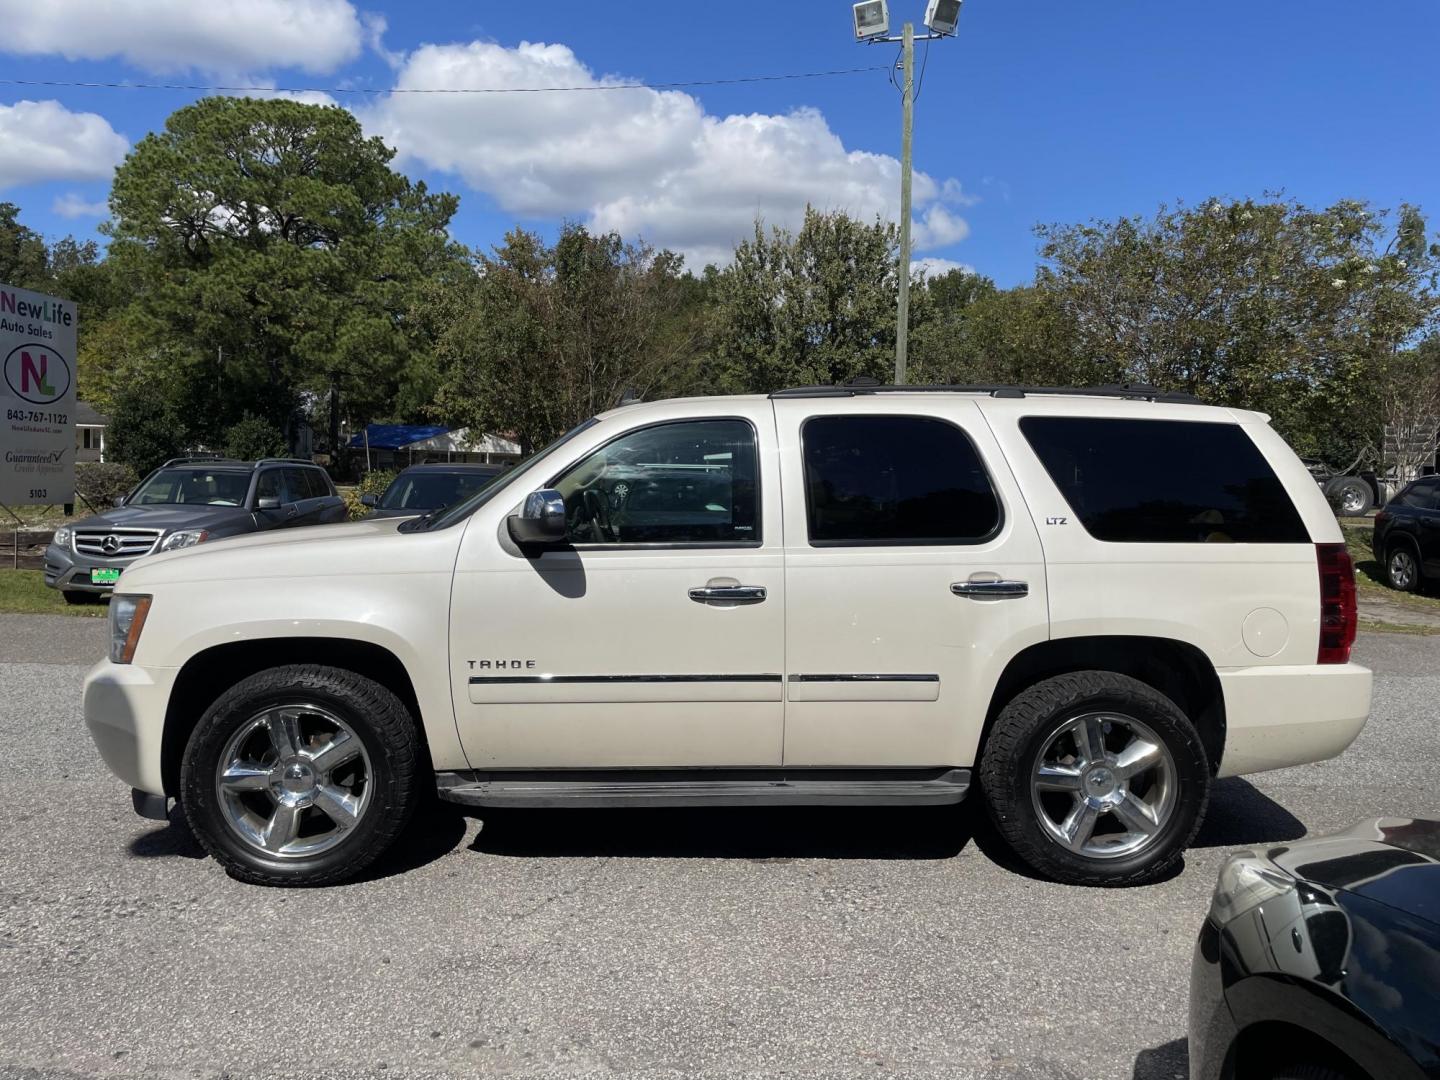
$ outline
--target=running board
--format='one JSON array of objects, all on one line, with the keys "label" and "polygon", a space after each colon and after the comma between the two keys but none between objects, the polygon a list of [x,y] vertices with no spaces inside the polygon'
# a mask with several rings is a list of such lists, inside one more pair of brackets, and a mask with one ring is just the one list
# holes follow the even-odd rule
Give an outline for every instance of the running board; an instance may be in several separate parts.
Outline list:
[{"label": "running board", "polygon": [[694,771],[686,773],[642,771],[623,773],[479,774],[441,773],[436,776],[439,797],[449,802],[480,807],[557,808],[825,805],[829,806],[942,805],[962,802],[970,783],[970,769],[945,769],[830,772],[817,770],[783,773],[746,772],[742,775]]}]

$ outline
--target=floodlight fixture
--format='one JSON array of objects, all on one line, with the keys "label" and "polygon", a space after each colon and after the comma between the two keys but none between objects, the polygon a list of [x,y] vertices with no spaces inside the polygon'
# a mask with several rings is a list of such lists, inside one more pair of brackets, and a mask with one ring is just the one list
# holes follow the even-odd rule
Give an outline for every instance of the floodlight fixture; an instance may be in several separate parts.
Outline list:
[{"label": "floodlight fixture", "polygon": [[853,5],[855,33],[857,41],[864,41],[887,35],[889,31],[889,16],[887,0],[864,0]]},{"label": "floodlight fixture", "polygon": [[928,0],[924,21],[924,25],[934,33],[949,36],[955,33],[963,0]]}]

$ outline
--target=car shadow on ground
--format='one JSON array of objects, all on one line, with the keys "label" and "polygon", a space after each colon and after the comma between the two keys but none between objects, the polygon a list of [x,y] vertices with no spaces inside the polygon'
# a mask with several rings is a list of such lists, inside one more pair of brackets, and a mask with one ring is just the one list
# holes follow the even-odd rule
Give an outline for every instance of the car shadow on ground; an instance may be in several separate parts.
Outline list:
[{"label": "car shadow on ground", "polygon": [[1306,826],[1289,811],[1242,778],[1227,778],[1214,782],[1205,819],[1191,846],[1195,848],[1236,847],[1288,842],[1306,836]]},{"label": "car shadow on ground", "polygon": [[957,856],[974,837],[972,808],[965,805],[927,808],[873,807],[646,808],[590,810],[477,809],[466,813],[480,820],[482,827],[470,847],[477,852],[514,857],[721,858],[765,862],[804,859],[945,859]]},{"label": "car shadow on ground", "polygon": [[1185,1080],[1189,1075],[1188,1050],[1188,1039],[1181,1038],[1150,1049],[1142,1050],[1137,1056],[1133,1067],[1132,1080]]}]

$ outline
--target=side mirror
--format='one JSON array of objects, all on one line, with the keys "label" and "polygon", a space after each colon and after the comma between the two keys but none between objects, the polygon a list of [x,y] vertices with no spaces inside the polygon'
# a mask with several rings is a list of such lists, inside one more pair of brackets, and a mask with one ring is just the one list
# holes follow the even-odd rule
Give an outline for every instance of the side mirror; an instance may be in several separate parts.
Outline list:
[{"label": "side mirror", "polygon": [[520,513],[509,517],[507,523],[510,536],[521,547],[558,544],[565,540],[567,534],[566,511],[563,496],[553,489],[541,489],[528,495]]},{"label": "side mirror", "polygon": [[270,495],[259,496],[256,501],[256,509],[259,511],[273,511],[281,509],[281,501],[278,496]]},{"label": "side mirror", "polygon": [[374,508],[379,506],[379,496],[374,494],[366,494],[361,497],[360,501],[363,506]]},{"label": "side mirror", "polygon": [[127,500],[127,495],[122,494],[114,498],[113,503],[114,507],[118,508],[124,506]]}]

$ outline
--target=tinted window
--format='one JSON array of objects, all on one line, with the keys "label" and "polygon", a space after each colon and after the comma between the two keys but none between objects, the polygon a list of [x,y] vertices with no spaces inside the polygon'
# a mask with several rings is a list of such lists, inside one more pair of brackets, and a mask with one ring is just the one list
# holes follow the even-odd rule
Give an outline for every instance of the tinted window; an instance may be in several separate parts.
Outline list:
[{"label": "tinted window", "polygon": [[969,438],[953,424],[932,418],[879,416],[814,417],[806,422],[802,432],[809,536],[812,545],[843,544],[971,544],[992,535],[1000,523],[1000,507],[985,470]]},{"label": "tinted window", "polygon": [[1309,536],[1283,486],[1251,439],[1239,425],[1172,421],[1063,417],[1025,417],[1020,428],[1070,506],[1092,537],[1112,542],[1187,543],[1206,542],[1309,543]]},{"label": "tinted window", "polygon": [[286,501],[283,487],[281,469],[269,469],[261,472],[257,482],[256,493],[256,498],[274,497],[280,499],[282,503]]},{"label": "tinted window", "polygon": [[311,498],[310,487],[310,474],[312,470],[296,468],[287,468],[283,470],[286,493],[285,502],[297,502]]},{"label": "tinted window", "polygon": [[330,484],[327,476],[322,470],[314,468],[304,470],[308,486],[310,497],[315,498],[328,498],[332,494]]},{"label": "tinted window", "polygon": [[746,543],[760,540],[758,512],[758,467],[754,431],[748,423],[734,419],[666,424],[635,431],[610,442],[575,465],[554,485],[565,498],[571,543]]},{"label": "tinted window", "polygon": [[1423,509],[1435,509],[1437,505],[1437,492],[1440,488],[1435,481],[1422,480],[1414,483],[1402,492],[1396,501],[1403,505]]}]

